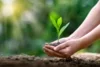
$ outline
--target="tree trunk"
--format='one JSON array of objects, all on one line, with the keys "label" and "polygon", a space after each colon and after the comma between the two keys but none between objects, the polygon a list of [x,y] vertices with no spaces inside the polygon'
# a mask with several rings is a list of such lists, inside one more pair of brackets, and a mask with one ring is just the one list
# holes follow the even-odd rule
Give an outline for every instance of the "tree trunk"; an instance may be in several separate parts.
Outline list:
[{"label": "tree trunk", "polygon": [[25,55],[20,55],[5,57],[0,57],[0,67],[100,67],[100,54],[86,53],[82,53],[80,54],[75,54],[69,59],[56,58],[52,58],[48,57],[49,58],[43,58],[31,56]]}]

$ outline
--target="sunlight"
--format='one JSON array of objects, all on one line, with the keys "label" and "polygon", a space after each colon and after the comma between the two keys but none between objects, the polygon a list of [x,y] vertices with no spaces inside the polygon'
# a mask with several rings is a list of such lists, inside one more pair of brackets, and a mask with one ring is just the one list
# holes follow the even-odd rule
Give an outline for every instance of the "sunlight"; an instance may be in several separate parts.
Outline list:
[{"label": "sunlight", "polygon": [[2,11],[1,11],[3,16],[7,17],[13,15],[14,13],[14,1],[16,0],[2,0],[3,6],[2,7]]}]

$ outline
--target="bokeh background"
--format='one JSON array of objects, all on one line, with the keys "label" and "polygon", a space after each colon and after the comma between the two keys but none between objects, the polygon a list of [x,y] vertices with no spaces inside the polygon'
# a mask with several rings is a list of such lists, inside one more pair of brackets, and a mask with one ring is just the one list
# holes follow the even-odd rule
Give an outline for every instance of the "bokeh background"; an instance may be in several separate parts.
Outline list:
[{"label": "bokeh background", "polygon": [[[64,17],[63,18],[63,25],[64,25],[68,22],[70,22],[70,24],[68,28],[65,31],[61,37],[65,37],[70,35],[70,34],[74,32],[74,31],[83,21],[92,7],[96,4],[98,0],[0,0],[0,55],[9,55],[22,54],[26,54],[40,56],[45,56],[44,51],[43,53],[42,47],[43,47],[45,42],[49,42],[53,41],[57,39],[57,35],[56,30],[53,26],[49,18],[49,14],[52,12],[54,12],[60,16]],[[84,51],[90,52],[94,52],[99,53],[100,51],[100,42],[99,40],[92,44],[95,44],[91,46],[90,47],[83,50]],[[84,29],[86,29],[85,27]]]}]

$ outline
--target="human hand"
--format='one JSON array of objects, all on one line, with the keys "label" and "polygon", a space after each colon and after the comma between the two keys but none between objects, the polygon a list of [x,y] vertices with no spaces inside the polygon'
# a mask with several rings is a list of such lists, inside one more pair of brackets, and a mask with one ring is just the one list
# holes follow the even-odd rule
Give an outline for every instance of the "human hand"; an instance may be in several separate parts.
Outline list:
[{"label": "human hand", "polygon": [[[52,46],[47,44],[48,45],[45,45],[43,49],[44,49],[44,51],[48,56],[55,57],[65,58],[66,55],[63,54],[59,52],[55,51],[54,52],[54,47],[56,46]],[[67,58],[67,57],[66,56],[66,58]]]},{"label": "human hand", "polygon": [[79,50],[83,48],[84,48],[84,43],[83,43],[81,38],[77,39],[72,39],[65,42],[55,47],[54,46],[54,51],[60,52],[60,53],[65,55],[65,57],[68,56],[70,56]]},{"label": "human hand", "polygon": [[[55,46],[60,45],[56,43],[58,42],[56,39],[56,41],[49,43],[52,45],[46,44],[45,45],[43,48],[46,54],[50,56],[61,57],[61,58],[65,58],[65,55],[59,52],[55,51],[54,50]],[[59,40],[60,44],[66,42],[68,40],[70,40],[70,38],[62,38]]]}]

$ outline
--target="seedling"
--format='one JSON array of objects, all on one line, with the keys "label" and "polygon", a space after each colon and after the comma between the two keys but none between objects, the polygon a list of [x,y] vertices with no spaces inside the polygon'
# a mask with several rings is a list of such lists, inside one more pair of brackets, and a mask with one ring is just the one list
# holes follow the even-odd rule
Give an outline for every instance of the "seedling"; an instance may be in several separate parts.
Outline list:
[{"label": "seedling", "polygon": [[61,27],[62,23],[62,17],[57,18],[59,19],[55,19],[55,18],[51,13],[50,15],[50,19],[54,27],[56,28],[58,40],[58,45],[60,42],[59,41],[60,37],[64,31],[69,25],[71,23],[68,23],[64,26]]}]

